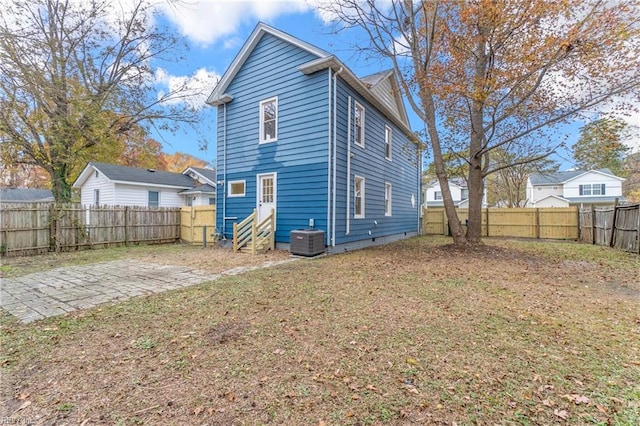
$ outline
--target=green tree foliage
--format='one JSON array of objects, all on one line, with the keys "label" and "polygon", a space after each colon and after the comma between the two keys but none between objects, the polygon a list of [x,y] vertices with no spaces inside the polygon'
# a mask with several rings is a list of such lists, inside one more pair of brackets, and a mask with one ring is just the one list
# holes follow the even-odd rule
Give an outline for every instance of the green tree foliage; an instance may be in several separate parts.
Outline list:
[{"label": "green tree foliage", "polygon": [[625,133],[627,129],[627,125],[624,121],[617,119],[610,119],[602,118],[591,122],[583,127],[580,134],[579,140],[572,146],[573,154],[577,167],[586,170],[604,168],[608,168],[616,175],[624,177],[625,171],[623,164],[629,149],[624,143]]},{"label": "green tree foliage", "polygon": [[166,60],[179,60],[185,44],[154,24],[152,4],[146,0],[136,0],[125,5],[108,0],[82,1],[50,0],[7,0],[0,10],[0,143],[15,146],[13,161],[42,167],[50,175],[52,190],[57,201],[71,200],[70,183],[88,161],[118,158],[123,149],[122,141],[137,140],[141,128],[150,127],[170,131],[185,123],[196,125],[200,120],[200,112],[178,101],[195,95],[184,86],[158,97],[154,84],[154,65]]}]

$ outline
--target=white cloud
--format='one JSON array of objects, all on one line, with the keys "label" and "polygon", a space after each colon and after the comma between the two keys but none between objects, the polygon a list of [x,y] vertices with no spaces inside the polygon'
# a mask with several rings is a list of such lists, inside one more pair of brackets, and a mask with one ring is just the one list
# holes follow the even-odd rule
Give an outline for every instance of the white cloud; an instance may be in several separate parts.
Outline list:
[{"label": "white cloud", "polygon": [[200,109],[206,106],[205,102],[212,89],[217,83],[221,76],[213,71],[209,71],[203,68],[198,69],[192,76],[175,76],[170,74],[162,68],[158,68],[155,74],[156,84],[159,88],[158,95],[158,99],[165,98],[164,102],[167,104],[173,104],[184,103],[191,108],[196,109]]},{"label": "white cloud", "polygon": [[270,20],[280,15],[306,12],[311,9],[311,5],[303,1],[289,0],[204,0],[197,2],[184,2],[176,6],[164,3],[161,7],[166,16],[178,27],[180,32],[194,42],[204,45],[210,44],[225,36],[233,35],[242,23],[260,20]]}]

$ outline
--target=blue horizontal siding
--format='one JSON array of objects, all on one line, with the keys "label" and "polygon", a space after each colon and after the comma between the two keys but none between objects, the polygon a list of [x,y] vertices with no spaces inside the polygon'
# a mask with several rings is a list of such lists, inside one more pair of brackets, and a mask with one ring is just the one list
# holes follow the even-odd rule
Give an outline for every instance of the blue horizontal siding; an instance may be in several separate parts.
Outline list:
[{"label": "blue horizontal siding", "polygon": [[[277,198],[276,213],[277,223],[276,242],[288,242],[291,230],[308,227],[309,219],[313,218],[318,229],[326,229],[327,205],[328,95],[328,72],[305,75],[298,70],[299,65],[318,58],[313,55],[276,37],[266,34],[257,44],[226,90],[234,98],[227,106],[226,132],[227,136],[227,181],[241,179],[246,180],[246,196],[226,198],[226,216],[242,219],[249,215],[256,206],[257,175],[263,173],[277,173]],[[278,141],[259,145],[259,102],[274,96],[278,96]],[[224,132],[223,107],[218,108],[218,179],[223,180],[223,145],[220,141]],[[218,227],[222,228],[224,196],[217,198],[218,215]],[[228,220],[224,236],[232,238],[232,220]]]}]

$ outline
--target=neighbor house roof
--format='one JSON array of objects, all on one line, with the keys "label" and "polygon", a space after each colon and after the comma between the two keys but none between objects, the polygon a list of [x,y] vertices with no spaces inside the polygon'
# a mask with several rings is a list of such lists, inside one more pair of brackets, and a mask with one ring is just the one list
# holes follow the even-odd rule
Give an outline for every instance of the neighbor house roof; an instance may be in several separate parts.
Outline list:
[{"label": "neighbor house roof", "polygon": [[184,170],[182,174],[187,174],[190,170],[200,175],[210,182],[210,183],[215,185],[217,178],[217,173],[215,169],[202,168],[194,167],[191,166]]},{"label": "neighbor house roof", "polygon": [[[286,41],[316,56],[318,58],[300,66],[299,70],[305,74],[311,74],[321,70],[330,68],[335,72],[355,90],[377,108],[399,127],[413,142],[418,143],[418,139],[410,129],[407,115],[393,71],[389,70],[360,79],[345,65],[333,55],[319,48],[263,23],[259,23],[218,83],[206,102],[214,107],[232,101],[234,94],[225,92],[255,47],[266,33]],[[389,80],[389,87],[383,87],[382,82]],[[393,93],[383,93],[388,89]]]},{"label": "neighbor house roof", "polygon": [[53,193],[47,189],[23,188],[0,188],[0,202],[14,203],[19,202],[50,202],[54,201]]},{"label": "neighbor house roof", "polygon": [[202,184],[204,185],[200,185],[194,186],[195,187],[180,192],[180,194],[187,195],[187,194],[191,194],[208,193],[215,194],[216,192],[216,188],[212,186],[207,184]]},{"label": "neighbor house roof", "polygon": [[529,177],[532,185],[546,185],[563,184],[587,173],[593,172],[606,175],[623,180],[625,180],[616,176],[607,168],[603,168],[601,169],[585,171],[587,170],[578,170],[564,171],[551,173],[531,174]]},{"label": "neighbor house roof", "polygon": [[100,172],[110,180],[118,183],[141,184],[175,187],[187,189],[194,187],[194,182],[189,176],[179,173],[175,173],[150,169],[139,168],[95,162],[90,162],[81,173],[72,186],[77,187],[82,185],[91,174],[96,170]]}]

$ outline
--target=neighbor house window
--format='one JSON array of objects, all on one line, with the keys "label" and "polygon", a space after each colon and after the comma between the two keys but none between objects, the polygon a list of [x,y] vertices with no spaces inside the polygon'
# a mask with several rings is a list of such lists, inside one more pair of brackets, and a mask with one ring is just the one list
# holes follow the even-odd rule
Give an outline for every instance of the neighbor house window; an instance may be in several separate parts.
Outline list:
[{"label": "neighbor house window", "polygon": [[208,204],[211,205],[215,205],[216,203],[216,198],[214,197],[209,197],[208,200]]},{"label": "neighbor house window", "polygon": [[365,218],[365,178],[358,176],[354,176],[354,218]]},{"label": "neighbor house window", "polygon": [[384,195],[385,205],[385,216],[391,216],[392,214],[392,184],[387,182],[385,184],[385,191]]},{"label": "neighbor house window", "polygon": [[193,206],[193,197],[189,196],[187,196],[186,199],[186,205],[189,206]]},{"label": "neighbor house window", "polygon": [[579,195],[583,196],[600,195],[606,195],[606,189],[605,184],[584,184],[579,186]]},{"label": "neighbor house window", "polygon": [[442,200],[442,192],[440,191],[434,191],[434,200]]},{"label": "neighbor house window", "polygon": [[365,121],[365,110],[363,106],[356,102],[355,105],[355,115],[354,119],[355,125],[355,144],[359,146],[364,148],[365,144],[365,137],[364,139],[365,129],[364,125]]},{"label": "neighbor house window", "polygon": [[260,143],[273,142],[277,140],[277,126],[278,104],[278,98],[274,97],[260,102]]},{"label": "neighbor house window", "polygon": [[468,189],[461,189],[461,200],[465,200],[468,199]]},{"label": "neighbor house window", "polygon": [[159,191],[148,191],[148,207],[159,207]]},{"label": "neighbor house window", "polygon": [[245,180],[239,180],[237,181],[230,181],[229,183],[228,192],[228,196],[231,197],[240,197],[245,196]]},{"label": "neighbor house window", "polygon": [[95,206],[99,206],[100,204],[100,191],[99,189],[95,189],[94,192],[94,204]]},{"label": "neighbor house window", "polygon": [[391,127],[387,126],[385,128],[385,157],[388,161],[392,159],[392,131]]}]

